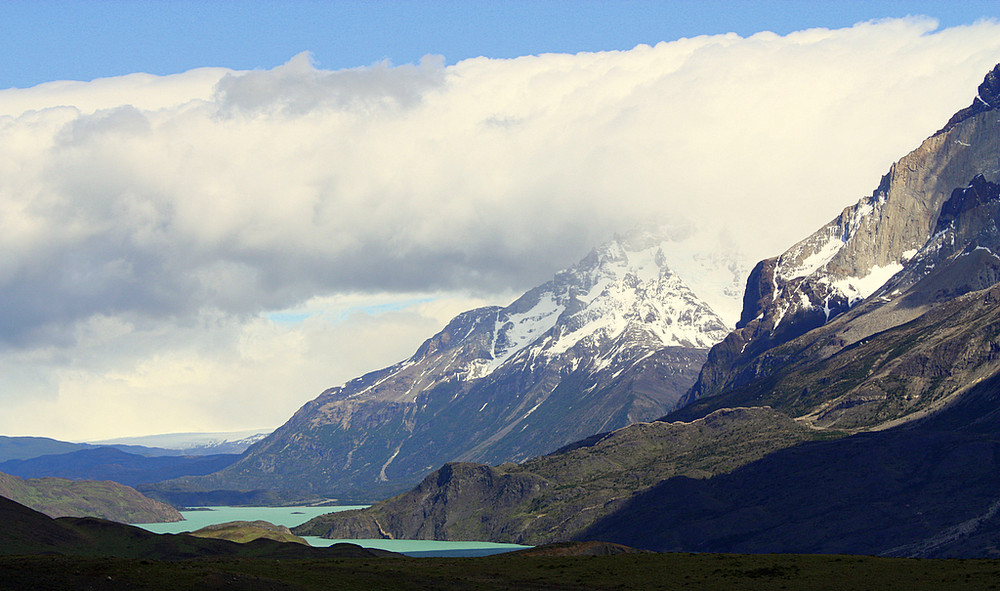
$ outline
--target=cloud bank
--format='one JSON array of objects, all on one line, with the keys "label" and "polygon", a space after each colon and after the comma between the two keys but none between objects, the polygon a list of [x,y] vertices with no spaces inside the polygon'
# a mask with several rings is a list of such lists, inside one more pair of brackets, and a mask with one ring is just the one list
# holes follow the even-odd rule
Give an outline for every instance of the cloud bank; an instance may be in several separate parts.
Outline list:
[{"label": "cloud bank", "polygon": [[212,68],[164,77],[140,75],[0,91],[0,398],[5,406],[0,433],[100,438],[163,431],[226,430],[277,424],[321,389],[405,357],[453,314],[479,303],[506,304],[512,294],[543,281],[616,233],[650,221],[674,229],[676,267],[730,321],[739,311],[733,284],[757,260],[781,251],[872,190],[889,165],[969,103],[983,74],[1000,59],[1000,26],[995,21],[937,31],[933,20],[914,18],[860,24],[848,29],[699,37],[614,52],[528,56],[511,60],[471,59],[448,67],[432,55],[417,64],[322,71],[303,53],[273,70],[243,72]]}]

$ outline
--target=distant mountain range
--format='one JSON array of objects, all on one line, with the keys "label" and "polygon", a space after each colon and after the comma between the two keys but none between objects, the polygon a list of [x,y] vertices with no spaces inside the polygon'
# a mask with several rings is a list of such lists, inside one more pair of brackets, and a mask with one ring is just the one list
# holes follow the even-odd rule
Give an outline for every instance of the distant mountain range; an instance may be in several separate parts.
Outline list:
[{"label": "distant mountain range", "polygon": [[426,478],[416,489],[360,512],[326,516],[295,530],[339,537],[351,533],[455,539],[476,530],[498,541],[558,538],[606,540],[649,549],[679,551],[860,553],[908,556],[995,556],[1000,529],[1000,340],[1000,64],[986,75],[972,104],[890,169],[872,194],[781,255],[759,262],[749,276],[740,323],[712,352],[681,408],[655,423],[635,425],[586,439],[548,456],[517,465],[448,464]]},{"label": "distant mountain range", "polygon": [[[256,431],[228,433],[194,433],[162,435],[116,440],[107,444],[73,443],[38,437],[0,437],[0,473],[39,482],[48,477],[81,481],[93,481],[92,485],[107,488],[102,481],[110,481],[127,486],[143,488],[163,480],[189,475],[201,475],[211,473],[231,465],[248,446],[267,435]],[[258,490],[252,494],[228,495],[206,495],[203,500],[218,504],[256,502],[276,502],[277,496]],[[91,514],[112,519],[122,519],[129,506],[124,497],[118,494],[119,513],[109,513],[107,508]],[[177,447],[172,449],[141,445],[136,443],[156,444]],[[39,508],[26,497],[16,497],[34,508]],[[228,450],[238,452],[207,454],[212,450]],[[163,521],[159,516],[147,516],[146,521]],[[65,515],[88,515],[79,510]],[[61,487],[62,492],[70,494],[69,488]],[[47,503],[57,502],[55,498],[48,498]],[[188,504],[174,499],[176,505]]]},{"label": "distant mountain range", "polygon": [[284,426],[251,447],[238,462],[212,476],[184,478],[155,487],[160,496],[186,491],[274,489],[296,490],[305,495],[360,499],[378,498],[410,487],[442,463],[455,460],[494,463],[526,460],[591,434],[662,416],[671,409],[695,380],[709,348],[729,332],[723,322],[667,265],[670,243],[649,231],[638,231],[598,247],[576,265],[557,274],[551,281],[528,291],[509,306],[480,308],[458,315],[441,332],[427,340],[410,359],[330,389],[301,408]]},{"label": "distant mountain range", "polygon": [[186,475],[206,474],[217,471],[233,463],[239,458],[239,454],[227,454],[184,456],[167,455],[150,457],[125,452],[113,447],[95,447],[63,454],[47,455],[24,460],[10,460],[0,463],[0,471],[24,478],[35,478],[51,476],[74,479],[101,480],[110,480],[130,486],[157,482]]},{"label": "distant mountain range", "polygon": [[26,460],[45,455],[63,454],[78,451],[99,448],[114,448],[128,453],[145,456],[239,454],[246,450],[250,445],[266,436],[269,432],[265,430],[207,433],[178,433],[124,438],[84,443],[75,443],[42,437],[13,437],[0,435],[0,462],[11,460]]},{"label": "distant mountain range", "polygon": [[193,455],[241,454],[251,445],[267,436],[273,430],[267,429],[254,429],[229,432],[202,432],[161,434],[133,437],[127,437],[88,442],[92,445],[116,447],[128,451],[127,447],[135,446],[158,449],[166,449],[176,454]]}]

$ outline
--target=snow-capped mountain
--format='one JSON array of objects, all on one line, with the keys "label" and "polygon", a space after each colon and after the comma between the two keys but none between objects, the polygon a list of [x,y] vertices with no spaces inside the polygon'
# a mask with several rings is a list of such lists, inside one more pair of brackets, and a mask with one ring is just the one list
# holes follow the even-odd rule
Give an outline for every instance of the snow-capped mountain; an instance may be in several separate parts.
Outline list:
[{"label": "snow-capped mountain", "polygon": [[659,417],[669,411],[694,380],[709,348],[726,335],[729,329],[666,265],[669,244],[650,232],[635,232],[598,247],[576,265],[557,274],[552,280],[529,291],[507,307],[484,307],[460,314],[405,361],[330,389],[303,407],[272,435],[251,448],[240,462],[199,485],[242,489],[276,487],[340,496],[373,497],[407,487],[444,462],[454,460],[495,463],[527,459],[592,434]]},{"label": "snow-capped mountain", "polygon": [[584,362],[592,362],[594,370],[601,370],[616,362],[635,361],[629,350],[647,352],[663,347],[708,348],[725,336],[726,327],[710,308],[696,297],[680,278],[667,267],[663,247],[654,234],[645,232],[614,240],[593,251],[576,266],[557,274],[554,280],[528,292],[508,307],[497,311],[488,359],[472,359],[470,365],[470,378],[486,377],[505,364],[520,359],[556,359],[569,355],[574,369]]},{"label": "snow-capped mountain", "polygon": [[[875,295],[891,299],[902,294],[976,240],[987,240],[995,220],[986,214],[957,228],[952,223],[958,213],[989,201],[990,183],[1000,175],[1000,64],[986,75],[971,105],[960,111],[941,129],[893,165],[872,194],[846,209],[836,218],[777,257],[760,261],[750,274],[744,298],[744,308],[736,330],[715,348],[686,402],[736,386],[757,375],[753,360],[765,351],[823,325]],[[917,317],[921,309],[915,305],[899,311],[877,327],[882,330]],[[971,247],[993,248],[985,243],[975,243]],[[977,289],[992,284],[984,278]]]},{"label": "snow-capped mountain", "polygon": [[226,453],[235,454],[242,453],[254,443],[263,439],[269,434],[270,430],[258,429],[228,432],[176,433],[120,438],[89,442],[95,445],[131,445],[175,450],[190,455],[204,455]]}]

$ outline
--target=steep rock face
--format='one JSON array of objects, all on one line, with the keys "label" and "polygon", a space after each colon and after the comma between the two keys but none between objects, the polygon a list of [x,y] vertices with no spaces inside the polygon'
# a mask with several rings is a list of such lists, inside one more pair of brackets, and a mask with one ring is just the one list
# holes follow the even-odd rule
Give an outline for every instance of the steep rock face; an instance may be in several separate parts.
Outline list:
[{"label": "steep rock face", "polygon": [[642,232],[607,243],[547,283],[529,291],[505,308],[487,307],[460,314],[439,333],[426,341],[410,359],[328,390],[302,408],[272,435],[252,447],[238,463],[213,476],[184,483],[203,488],[281,488],[349,498],[379,498],[412,485],[433,469],[448,461],[504,462],[525,460],[589,435],[665,414],[693,382],[709,348],[728,332],[722,321],[666,266],[666,245],[653,234]]},{"label": "steep rock face", "polygon": [[[955,189],[943,204],[932,235],[894,276],[864,301],[803,335],[758,351],[727,374],[730,386],[715,395],[697,398],[669,416],[674,420],[690,420],[719,408],[737,405],[770,405],[816,425],[857,429],[870,428],[918,417],[961,394],[969,384],[1000,371],[998,358],[1000,323],[996,306],[1000,293],[996,285],[1000,280],[1000,247],[1000,186],[977,174],[968,185]],[[740,341],[734,332],[726,342]],[[711,368],[704,368],[703,380]]]},{"label": "steep rock face", "polygon": [[875,330],[900,317],[907,318],[918,309],[910,306],[907,297],[866,302],[823,327],[761,354],[755,362],[756,371],[763,377],[713,396],[700,399],[668,416],[669,420],[690,420],[720,408],[750,404],[769,405],[814,426],[857,430],[887,427],[931,415],[959,400],[971,386],[1000,373],[1000,284],[984,290],[974,291],[935,305],[912,320],[886,330]]},{"label": "steep rock face", "polygon": [[[912,271],[920,265],[928,272],[944,253],[929,256],[928,251],[955,237],[965,244],[976,239],[968,228],[956,227],[950,236],[942,235],[941,223],[960,212],[942,210],[957,189],[978,191],[988,182],[995,182],[1000,172],[1000,100],[1000,65],[988,74],[971,106],[957,114],[946,126],[892,166],[871,196],[844,210],[837,218],[778,257],[761,261],[751,272],[745,293],[743,313],[735,331],[712,350],[697,383],[683,399],[682,404],[736,387],[760,376],[752,365],[762,353],[827,323],[875,293],[905,266]],[[894,289],[904,290],[923,275],[911,271],[909,284],[895,285]]]}]

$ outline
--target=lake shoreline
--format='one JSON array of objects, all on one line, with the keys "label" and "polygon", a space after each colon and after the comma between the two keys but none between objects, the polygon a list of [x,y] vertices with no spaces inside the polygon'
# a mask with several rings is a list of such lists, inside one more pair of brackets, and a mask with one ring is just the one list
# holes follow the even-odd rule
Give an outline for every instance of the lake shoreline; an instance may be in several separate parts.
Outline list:
[{"label": "lake shoreline", "polygon": [[[248,507],[214,506],[185,508],[181,510],[184,521],[165,523],[131,524],[148,531],[161,534],[176,534],[194,531],[210,525],[235,521],[266,521],[273,524],[292,528],[319,515],[335,512],[364,508],[368,505],[346,505],[342,506],[314,506]],[[328,539],[306,535],[305,540],[315,547],[325,547],[344,542],[359,545],[363,547],[392,551],[411,557],[484,557],[529,548],[523,545],[473,541],[404,540],[390,539]]]}]

